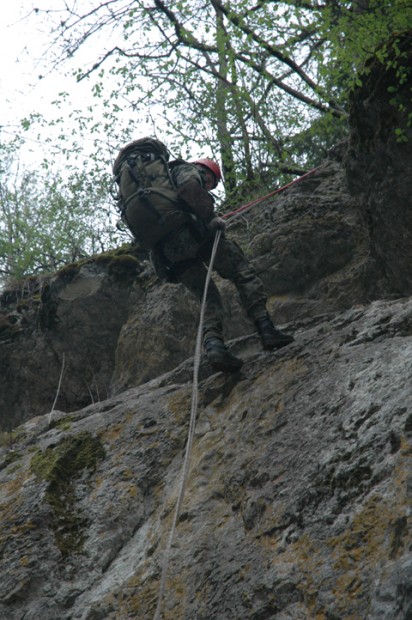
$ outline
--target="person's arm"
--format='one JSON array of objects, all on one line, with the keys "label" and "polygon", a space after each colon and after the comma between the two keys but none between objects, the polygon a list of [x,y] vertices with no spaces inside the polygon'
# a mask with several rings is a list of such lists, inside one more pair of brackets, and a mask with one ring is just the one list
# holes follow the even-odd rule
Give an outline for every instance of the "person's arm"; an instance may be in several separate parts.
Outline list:
[{"label": "person's arm", "polygon": [[206,190],[202,185],[202,180],[200,172],[194,164],[184,163],[172,169],[173,177],[176,185],[179,198],[184,204],[188,208],[198,217],[206,223],[213,219],[214,215],[214,199]]}]

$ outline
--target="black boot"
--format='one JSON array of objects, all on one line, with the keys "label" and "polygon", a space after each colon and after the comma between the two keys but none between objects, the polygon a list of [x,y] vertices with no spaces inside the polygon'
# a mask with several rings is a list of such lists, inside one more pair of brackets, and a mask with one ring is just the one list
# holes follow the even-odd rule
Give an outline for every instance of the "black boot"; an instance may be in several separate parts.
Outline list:
[{"label": "black boot", "polygon": [[240,369],[243,364],[242,360],[232,355],[222,340],[217,337],[209,337],[205,340],[204,344],[208,360],[214,369],[224,372],[234,372]]},{"label": "black boot", "polygon": [[260,318],[255,321],[255,325],[264,349],[269,350],[283,347],[294,341],[293,336],[284,333],[277,329],[268,315]]}]

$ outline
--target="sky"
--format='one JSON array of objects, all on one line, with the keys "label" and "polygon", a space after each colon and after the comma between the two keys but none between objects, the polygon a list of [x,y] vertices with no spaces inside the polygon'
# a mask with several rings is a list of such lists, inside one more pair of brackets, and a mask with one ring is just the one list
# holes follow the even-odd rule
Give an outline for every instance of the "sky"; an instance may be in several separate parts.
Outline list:
[{"label": "sky", "polygon": [[[46,9],[53,6],[53,15],[58,18],[60,8],[64,6],[64,0],[17,0],[2,4],[2,14],[0,22],[0,141],[11,139],[16,132],[25,138],[27,147],[24,151],[24,163],[34,164],[42,162],[45,145],[38,141],[37,130],[21,133],[20,120],[38,111],[48,119],[61,114],[52,103],[62,91],[70,93],[66,114],[63,106],[63,113],[67,118],[71,107],[81,108],[96,103],[91,94],[91,84],[86,81],[78,83],[70,73],[81,64],[82,58],[79,53],[72,65],[65,64],[59,71],[50,71],[50,26],[42,13],[35,13],[34,8]],[[90,58],[93,51],[89,49],[84,51]],[[83,0],[84,5],[89,0]],[[39,79],[40,74],[45,77]]]},{"label": "sky", "polygon": [[[47,75],[47,71],[43,60],[48,46],[48,36],[44,22],[32,10],[34,6],[38,6],[42,4],[31,0],[18,0],[14,2],[7,2],[2,5],[2,18],[0,24],[0,51],[1,55],[0,74],[1,111],[0,120],[1,126],[5,129],[15,125],[18,120],[32,112],[39,110],[48,110],[50,103],[60,90],[67,87],[68,78],[60,74]],[[39,80],[38,75],[46,75],[45,79]],[[53,0],[56,5],[60,4],[60,0]]]},{"label": "sky", "polygon": [[[50,147],[45,145],[39,137],[36,127],[27,132],[22,132],[20,121],[33,113],[41,113],[49,122],[52,117],[63,116],[67,124],[63,128],[66,135],[70,135],[69,116],[73,108],[82,109],[91,105],[96,119],[99,119],[99,102],[91,95],[92,82],[87,80],[77,83],[71,73],[80,66],[89,68],[102,52],[102,40],[83,46],[75,56],[71,65],[66,63],[57,71],[50,72],[51,43],[50,24],[42,11],[51,10],[51,15],[55,20],[59,20],[67,0],[13,0],[2,4],[0,27],[0,143],[11,140],[16,133],[25,138],[25,148],[19,153],[20,161],[32,168],[41,164],[44,154],[48,154]],[[143,135],[154,135],[161,131],[164,122],[153,108],[153,123],[147,126],[143,121],[139,125]],[[70,93],[69,99],[59,111],[52,103],[62,91]],[[87,12],[87,7],[96,6],[96,0],[82,0],[77,5]],[[197,157],[205,154],[197,152],[196,145],[192,145],[191,157]],[[119,124],[128,125],[127,114],[119,117]],[[81,157],[88,158],[87,138],[84,138],[84,152]],[[54,153],[58,153],[60,143],[57,139],[53,141]],[[48,129],[49,135],[53,138],[53,129]],[[95,148],[91,137],[89,147]],[[104,135],[102,143],[107,143]],[[45,76],[39,80],[39,75]],[[172,153],[175,157],[180,154]]]},{"label": "sky", "polygon": [[[17,2],[7,2],[2,5],[2,18],[0,22],[0,48],[1,58],[0,71],[1,113],[0,120],[2,128],[12,124],[20,117],[27,113],[26,110],[31,107],[34,96],[34,90],[30,85],[33,81],[33,77],[36,63],[33,55],[39,56],[43,37],[33,32],[32,20],[28,21],[23,19],[23,14],[27,13],[31,4],[30,0],[23,2],[18,0]],[[39,96],[37,91],[35,97]]]}]

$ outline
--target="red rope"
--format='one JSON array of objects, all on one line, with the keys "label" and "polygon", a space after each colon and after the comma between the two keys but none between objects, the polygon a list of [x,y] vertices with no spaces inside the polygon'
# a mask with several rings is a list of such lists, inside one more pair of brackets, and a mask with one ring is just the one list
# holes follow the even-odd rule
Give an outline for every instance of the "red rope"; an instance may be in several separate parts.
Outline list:
[{"label": "red rope", "polygon": [[284,186],[275,190],[267,195],[254,200],[246,204],[235,210],[228,213],[223,214],[221,217],[225,219],[232,217],[248,209],[262,201],[279,193],[285,190],[294,184],[300,181],[313,173],[321,167],[319,166],[311,170],[304,174],[300,177],[290,182]]}]

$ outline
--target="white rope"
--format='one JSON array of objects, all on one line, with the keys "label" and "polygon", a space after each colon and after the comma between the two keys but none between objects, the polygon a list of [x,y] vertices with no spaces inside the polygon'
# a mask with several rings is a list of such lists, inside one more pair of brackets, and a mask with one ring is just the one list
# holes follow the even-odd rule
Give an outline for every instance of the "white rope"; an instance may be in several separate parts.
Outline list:
[{"label": "white rope", "polygon": [[65,364],[65,353],[63,353],[62,358],[62,364],[58,385],[57,392],[51,409],[49,413],[48,422],[48,424],[50,424],[53,412],[57,402],[59,395],[61,387]]},{"label": "white rope", "polygon": [[194,355],[193,379],[191,409],[189,429],[184,461],[180,477],[180,488],[176,504],[174,516],[163,561],[159,592],[156,610],[153,620],[161,620],[161,608],[165,589],[167,572],[170,558],[172,544],[177,523],[184,497],[185,488],[190,467],[191,455],[197,415],[198,403],[198,392],[199,370],[201,356],[203,329],[204,318],[207,294],[216,253],[221,234],[220,229],[216,233],[209,263],[202,301]]}]

